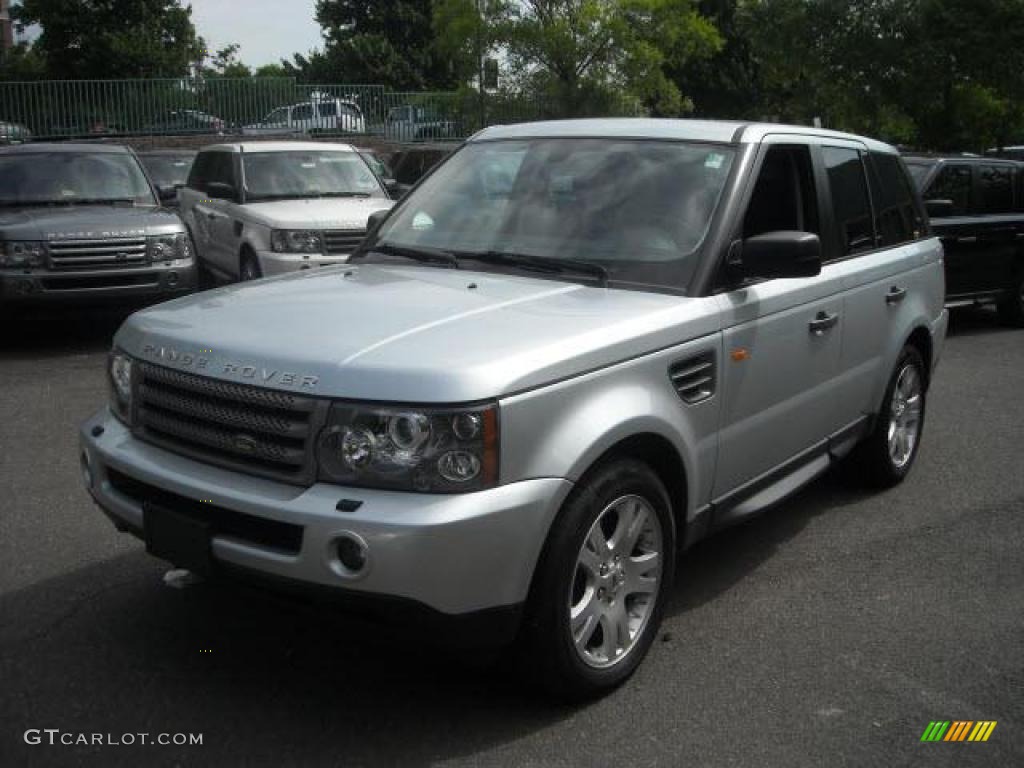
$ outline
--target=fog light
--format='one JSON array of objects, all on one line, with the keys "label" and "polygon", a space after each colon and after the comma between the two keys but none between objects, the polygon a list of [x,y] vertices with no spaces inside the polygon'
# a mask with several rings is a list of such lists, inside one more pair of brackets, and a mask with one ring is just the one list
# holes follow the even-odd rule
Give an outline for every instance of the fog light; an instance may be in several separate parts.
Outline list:
[{"label": "fog light", "polygon": [[358,575],[366,568],[368,557],[367,547],[364,541],[356,535],[350,532],[336,538],[335,546],[338,559],[346,575]]},{"label": "fog light", "polygon": [[93,486],[93,475],[90,464],[88,454],[83,451],[80,456],[80,467],[83,481],[87,489],[91,489]]}]

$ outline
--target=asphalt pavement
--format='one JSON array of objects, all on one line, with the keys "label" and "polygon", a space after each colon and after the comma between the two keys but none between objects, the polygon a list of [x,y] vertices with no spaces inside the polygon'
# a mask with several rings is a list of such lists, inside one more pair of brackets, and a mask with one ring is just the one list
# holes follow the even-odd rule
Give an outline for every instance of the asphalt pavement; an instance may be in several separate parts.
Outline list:
[{"label": "asphalt pavement", "polygon": [[[884,493],[865,493],[843,474],[834,472],[771,512],[706,541],[684,557],[660,638],[634,678],[611,696],[583,708],[551,706],[521,688],[511,676],[435,648],[413,633],[389,632],[316,606],[247,589],[206,584],[176,590],[162,583],[167,566],[145,554],[139,541],[115,531],[80,488],[76,427],[105,401],[104,362],[111,335],[123,317],[114,312],[38,312],[0,324],[0,765],[679,766],[1024,766],[1024,332],[1001,329],[989,311],[958,312],[930,395],[923,446],[913,473],[904,485]],[[920,743],[922,733],[933,720],[993,720],[998,723],[987,743]],[[202,734],[202,745],[48,744],[44,728],[126,742],[123,734]],[[40,730],[41,745],[25,743],[28,730]]]}]

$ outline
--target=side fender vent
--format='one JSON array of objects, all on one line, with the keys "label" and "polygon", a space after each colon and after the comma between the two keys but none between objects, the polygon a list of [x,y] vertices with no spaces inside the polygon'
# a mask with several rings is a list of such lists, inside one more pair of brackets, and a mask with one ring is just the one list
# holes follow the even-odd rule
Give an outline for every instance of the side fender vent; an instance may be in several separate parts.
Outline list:
[{"label": "side fender vent", "polygon": [[707,351],[693,357],[675,363],[670,366],[668,373],[674,387],[682,400],[686,403],[691,405],[699,403],[712,397],[715,391],[716,380],[715,373],[715,360],[713,351]]}]

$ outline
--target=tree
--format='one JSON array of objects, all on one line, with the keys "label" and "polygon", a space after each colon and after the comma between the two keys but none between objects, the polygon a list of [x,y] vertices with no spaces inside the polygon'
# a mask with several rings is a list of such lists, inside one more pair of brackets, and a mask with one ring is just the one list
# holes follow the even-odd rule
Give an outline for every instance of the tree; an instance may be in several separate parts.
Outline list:
[{"label": "tree", "polygon": [[191,18],[191,7],[182,7],[179,0],[24,0],[14,10],[19,24],[39,24],[43,30],[33,46],[44,61],[48,77],[59,79],[99,79],[145,77],[175,77],[187,75],[192,64],[200,58],[201,50]]},{"label": "tree", "polygon": [[29,43],[22,42],[5,51],[0,51],[0,80],[15,81],[35,80],[44,78],[46,73],[45,63],[36,48]]},{"label": "tree", "polygon": [[317,0],[316,18],[323,29],[325,44],[322,61],[334,82],[381,84],[399,90],[444,89],[454,85],[455,79],[449,67],[436,55],[431,24],[433,5],[432,0]]},{"label": "tree", "polygon": [[[238,56],[239,45],[232,43],[218,50],[211,55],[207,54],[200,68],[201,73],[207,77],[236,78],[247,78],[253,76],[250,67],[241,62]],[[203,49],[205,50],[205,41],[200,38]]]},{"label": "tree", "polygon": [[[457,42],[475,31],[486,48],[496,48],[505,54],[506,69],[520,89],[544,95],[558,115],[575,115],[600,112],[622,97],[642,103],[655,114],[677,115],[689,111],[692,105],[665,72],[691,59],[711,56],[722,43],[712,23],[698,12],[693,0],[525,0],[484,4],[482,16],[475,0],[441,0],[435,12],[435,24],[443,50],[458,53],[456,60],[476,60],[471,40],[458,47]],[[466,66],[458,67],[464,77]]]}]

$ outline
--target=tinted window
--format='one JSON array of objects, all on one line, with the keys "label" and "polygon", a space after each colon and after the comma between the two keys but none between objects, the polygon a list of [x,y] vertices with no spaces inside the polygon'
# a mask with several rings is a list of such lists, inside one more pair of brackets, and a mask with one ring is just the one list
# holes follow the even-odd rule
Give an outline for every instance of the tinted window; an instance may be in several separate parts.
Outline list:
[{"label": "tinted window", "polygon": [[978,169],[979,187],[979,199],[975,208],[976,212],[989,214],[1006,213],[1013,211],[1013,177],[1011,167],[1002,165],[980,165]]},{"label": "tinted window", "polygon": [[809,149],[805,147],[789,147],[777,146],[769,149],[761,167],[744,220],[743,231],[744,238],[775,231],[802,231],[820,234],[817,204]]},{"label": "tinted window", "polygon": [[205,169],[204,178],[206,186],[213,182],[223,183],[234,187],[235,185],[233,162],[233,154],[229,152],[219,152],[208,152],[209,159],[208,164]]},{"label": "tinted window", "polygon": [[320,197],[386,197],[385,193],[374,175],[358,153],[347,151],[280,151],[276,152],[246,152],[243,158],[247,199],[254,200]]},{"label": "tinted window", "polygon": [[869,176],[875,212],[875,223],[879,246],[890,246],[916,239],[919,235],[920,225],[909,181],[897,157],[893,155],[872,152],[870,155]]},{"label": "tinted window", "polygon": [[148,181],[135,157],[125,153],[59,152],[40,152],[0,155],[0,205],[43,204],[81,204],[87,202],[127,201],[142,205],[153,205],[155,201]]},{"label": "tinted window", "polygon": [[604,266],[613,285],[685,288],[698,262],[696,253],[705,236],[734,158],[733,148],[650,140],[575,138],[479,142],[466,145],[421,183],[379,232],[381,241],[395,245],[450,250],[469,256],[474,253],[503,252],[543,258],[576,259]]},{"label": "tinted window", "polygon": [[156,185],[163,187],[170,187],[183,184],[187,177],[193,162],[193,156],[188,154],[181,155],[141,155],[140,159]]},{"label": "tinted window", "polygon": [[835,222],[838,233],[840,253],[845,256],[874,248],[874,233],[863,165],[859,151],[844,148],[824,147],[823,155],[830,186]]},{"label": "tinted window", "polygon": [[924,197],[928,200],[951,200],[953,204],[953,216],[966,216],[970,210],[971,194],[971,170],[969,165],[947,165],[942,169],[926,191]]},{"label": "tinted window", "polygon": [[198,154],[193,164],[188,177],[187,186],[192,189],[205,191],[206,175],[212,153],[207,152]]},{"label": "tinted window", "polygon": [[293,108],[292,113],[292,119],[296,121],[303,120],[307,120],[312,118],[313,113],[312,104],[303,104]]},{"label": "tinted window", "polygon": [[319,105],[319,113],[321,117],[333,117],[337,115],[337,103],[332,101],[333,102],[324,102]]}]

